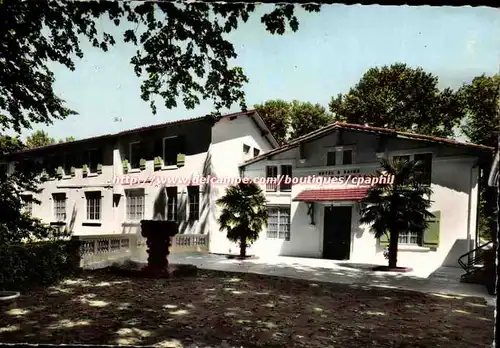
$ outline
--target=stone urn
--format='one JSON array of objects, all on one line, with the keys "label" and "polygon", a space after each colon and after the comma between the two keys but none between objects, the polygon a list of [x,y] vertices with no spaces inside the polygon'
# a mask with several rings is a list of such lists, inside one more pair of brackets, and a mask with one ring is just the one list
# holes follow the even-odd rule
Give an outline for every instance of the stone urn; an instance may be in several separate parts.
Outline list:
[{"label": "stone urn", "polygon": [[176,221],[152,220],[141,220],[141,235],[146,238],[148,258],[148,265],[142,270],[146,275],[154,277],[168,277],[168,262],[169,248],[171,245],[172,237],[178,233],[178,225]]},{"label": "stone urn", "polygon": [[15,308],[16,304],[16,300],[20,297],[20,293],[19,292],[11,291],[0,291],[0,310],[4,311],[8,309]]}]

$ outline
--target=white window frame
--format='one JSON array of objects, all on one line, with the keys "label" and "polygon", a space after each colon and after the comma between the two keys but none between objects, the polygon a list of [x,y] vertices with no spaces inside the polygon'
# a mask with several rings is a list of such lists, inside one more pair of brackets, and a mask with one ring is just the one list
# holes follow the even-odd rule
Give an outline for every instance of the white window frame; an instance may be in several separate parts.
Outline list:
[{"label": "white window frame", "polygon": [[[102,215],[102,191],[89,191],[85,193],[86,203],[86,221],[101,221]],[[94,218],[91,218],[91,212],[94,213]]]},{"label": "white window frame", "polygon": [[[356,147],[354,146],[335,146],[333,147],[327,147],[324,159],[325,166],[346,166],[355,165],[356,163]],[[344,164],[343,161],[343,155],[344,151],[352,151],[352,160],[350,164]],[[330,153],[331,152],[335,152],[335,164],[333,165],[329,165],[328,162],[328,153]]]},{"label": "white window frame", "polygon": [[[162,158],[164,166],[169,167],[177,167],[177,165],[176,161],[172,164],[168,164],[166,161],[166,149],[165,144],[166,140],[175,139],[179,140],[178,139],[179,137],[175,135],[176,136],[172,136],[164,137],[162,140]],[[177,154],[176,155],[177,157]]]},{"label": "white window frame", "polygon": [[[188,208],[189,206],[188,213],[188,219],[191,221],[198,221],[200,217],[200,187],[198,186],[188,186]],[[198,194],[196,195],[192,195],[189,190],[190,187],[197,187],[198,189]],[[195,201],[192,201],[191,198],[192,196],[197,197]],[[194,211],[196,211],[196,216],[192,216]]]},{"label": "white window frame", "polygon": [[65,193],[53,193],[52,195],[53,207],[53,212],[54,220],[59,222],[60,221],[66,221],[67,217],[67,212],[66,201],[67,197]]},{"label": "white window frame", "polygon": [[140,169],[140,162],[141,158],[139,158],[138,166],[136,168],[132,167],[133,160],[132,151],[132,146],[136,144],[140,144],[142,142],[138,141],[134,141],[136,142],[130,142],[129,145],[128,149],[129,159],[129,165],[130,169]]},{"label": "white window frame", "polygon": [[[173,187],[169,187],[165,188],[165,192],[167,199],[167,206],[166,219],[169,221],[177,221],[178,219],[178,188],[175,186],[171,186]],[[169,195],[168,192],[168,188],[175,188],[175,195]]]},{"label": "white window frame", "polygon": [[420,246],[420,236],[415,232],[408,232],[404,231],[399,233],[398,244],[405,245],[409,245]]},{"label": "white window frame", "polygon": [[278,165],[278,172],[283,178],[282,177],[282,182],[280,186],[278,188],[280,192],[291,192],[292,188],[292,184],[289,184],[289,187],[291,188],[287,188],[283,189],[282,186],[285,185],[284,180],[285,180],[284,175],[282,169],[283,166],[287,166],[291,167],[291,175],[293,179],[293,177],[294,169],[292,164],[290,163],[283,163]]},{"label": "white window frame", "polygon": [[[266,232],[266,239],[271,240],[277,240],[290,241],[291,237],[291,206],[284,206],[274,205],[267,207],[269,216],[270,219],[272,216],[271,212],[274,210],[277,210],[276,223],[276,230],[272,229],[273,223],[268,218],[268,226]],[[285,224],[280,221],[283,214],[288,216],[288,222],[289,223]],[[283,230],[280,226],[287,225],[287,228]]]},{"label": "white window frame", "polygon": [[271,178],[271,176],[268,177],[268,167],[275,167],[276,169],[276,175],[274,178],[276,179],[276,183],[266,183],[266,192],[277,192],[278,190],[277,180],[279,176],[280,165],[278,164],[266,164],[265,169],[265,177],[267,181],[267,178]]},{"label": "white window frame", "polygon": [[132,222],[136,222],[144,219],[145,211],[145,193],[144,189],[131,189],[129,190],[125,190],[126,209],[125,210],[126,217],[126,221]]}]

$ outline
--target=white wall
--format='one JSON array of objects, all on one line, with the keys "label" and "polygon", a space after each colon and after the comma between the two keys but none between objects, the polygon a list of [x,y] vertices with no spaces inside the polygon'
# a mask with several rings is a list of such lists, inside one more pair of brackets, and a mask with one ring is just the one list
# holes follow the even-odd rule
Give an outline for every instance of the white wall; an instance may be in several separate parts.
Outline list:
[{"label": "white wall", "polygon": [[[458,152],[459,156],[453,156],[453,148],[443,148],[406,140],[404,145],[411,150],[402,150],[401,144],[394,142],[388,146],[387,156],[423,151],[430,151],[434,153],[432,176],[433,203],[430,211],[441,211],[440,240],[439,247],[434,250],[418,247],[399,246],[399,264],[433,270],[440,265],[457,266],[457,258],[471,249],[470,244],[475,240],[478,186],[478,169],[473,167],[476,160],[474,156],[464,157],[462,151]],[[266,230],[262,231],[259,239],[252,248],[254,253],[261,255],[279,255],[313,257],[322,257],[323,237],[324,204],[315,204],[315,225],[310,225],[306,203],[291,202],[295,196],[304,189],[321,188],[315,185],[298,185],[292,187],[292,192],[266,192],[269,205],[289,205],[291,210],[291,241],[266,240]],[[293,176],[304,177],[311,175],[318,175],[320,171],[333,168],[326,167],[325,148],[336,143],[336,135],[329,135],[306,145],[306,164],[298,163],[298,149],[292,149],[275,156],[270,160],[259,161],[245,167],[245,176],[250,177],[265,176],[265,165],[293,164]],[[344,204],[353,206],[351,233],[351,258],[352,262],[387,263],[383,256],[383,249],[366,226],[359,226],[359,204],[352,202],[334,203],[338,206]],[[374,136],[360,134],[358,138],[352,133],[343,137],[346,144],[357,145],[356,163],[348,166],[334,166],[334,170],[346,170],[359,169],[360,173],[372,173],[380,167],[375,155],[376,140]]]},{"label": "white wall", "polygon": [[[212,170],[212,175],[222,178],[240,178],[238,164],[249,158],[243,154],[243,144],[250,146],[250,157],[253,156],[253,148],[259,149],[261,153],[269,151],[273,148],[269,142],[261,135],[261,131],[255,124],[250,117],[241,116],[233,119],[229,118],[224,118],[215,125],[212,130],[212,143],[209,152],[211,156]],[[216,200],[224,195],[227,185],[214,185],[211,189],[211,221],[210,252],[215,253],[239,253],[239,248],[237,244],[229,242],[226,237],[226,232],[219,231],[219,225],[217,222],[221,209],[215,204]]]}]

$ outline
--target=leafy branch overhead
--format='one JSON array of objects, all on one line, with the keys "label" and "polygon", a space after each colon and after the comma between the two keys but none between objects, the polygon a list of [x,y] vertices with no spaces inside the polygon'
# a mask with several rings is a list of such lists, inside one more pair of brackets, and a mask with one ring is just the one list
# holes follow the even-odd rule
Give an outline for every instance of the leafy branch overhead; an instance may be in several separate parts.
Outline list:
[{"label": "leafy branch overhead", "polygon": [[[237,102],[242,110],[246,108],[243,86],[248,80],[240,67],[231,66],[230,61],[238,56],[233,45],[226,37],[242,23],[247,21],[256,6],[252,4],[186,4],[166,2],[99,2],[95,1],[75,2],[21,2],[14,0],[5,0],[0,5],[0,107],[0,129],[11,128],[19,133],[23,127],[30,128],[31,123],[51,123],[53,119],[62,119],[77,112],[67,107],[62,99],[55,94],[53,87],[55,78],[48,64],[54,62],[64,65],[71,70],[75,69],[74,57],[83,58],[80,40],[85,39],[105,52],[119,39],[101,29],[95,24],[106,17],[120,28],[127,24],[121,39],[138,47],[136,55],[130,59],[136,75],[141,79],[141,98],[150,102],[152,111],[156,112],[155,98],[159,97],[167,108],[175,108],[179,98],[188,109],[194,108],[203,99],[212,99],[216,110],[228,108]],[[277,6],[260,18],[266,30],[273,34],[283,34],[288,28],[295,31],[299,28],[293,5],[286,4]],[[307,12],[319,12],[319,5],[302,5]]]}]

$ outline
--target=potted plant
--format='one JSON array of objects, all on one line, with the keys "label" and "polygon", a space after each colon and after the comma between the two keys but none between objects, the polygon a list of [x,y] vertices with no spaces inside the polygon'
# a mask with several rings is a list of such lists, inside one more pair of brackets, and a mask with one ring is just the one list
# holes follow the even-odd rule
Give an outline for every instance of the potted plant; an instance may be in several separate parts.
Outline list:
[{"label": "potted plant", "polygon": [[128,159],[127,161],[126,159],[122,161],[122,166],[123,172],[125,175],[128,171],[129,167]]},{"label": "potted plant", "polygon": [[98,174],[102,174],[102,164],[98,164],[97,167],[97,172]]},{"label": "potted plant", "polygon": [[16,304],[16,300],[20,297],[20,293],[19,292],[11,291],[0,291],[0,307],[2,311],[6,309],[15,308]]},{"label": "potted plant", "polygon": [[84,164],[82,167],[82,172],[83,176],[89,175],[88,174],[88,165]]},{"label": "potted plant", "polygon": [[42,181],[47,181],[49,177],[47,172],[44,168],[41,173],[40,177]]},{"label": "potted plant", "polygon": [[156,158],[155,156],[154,163],[154,169],[157,170],[161,169],[162,164],[162,160],[161,157],[157,156]]},{"label": "potted plant", "polygon": [[184,166],[185,162],[185,154],[179,153],[177,156],[177,166],[180,167]]},{"label": "potted plant", "polygon": [[75,167],[71,167],[70,172],[71,170],[71,175],[73,178],[76,174],[76,168]]},{"label": "potted plant", "polygon": [[61,166],[57,168],[57,170],[56,175],[59,179],[63,177],[64,173],[64,171],[62,167]]},{"label": "potted plant", "polygon": [[146,168],[146,159],[140,159],[140,168],[141,170],[145,170]]}]

